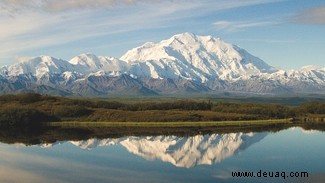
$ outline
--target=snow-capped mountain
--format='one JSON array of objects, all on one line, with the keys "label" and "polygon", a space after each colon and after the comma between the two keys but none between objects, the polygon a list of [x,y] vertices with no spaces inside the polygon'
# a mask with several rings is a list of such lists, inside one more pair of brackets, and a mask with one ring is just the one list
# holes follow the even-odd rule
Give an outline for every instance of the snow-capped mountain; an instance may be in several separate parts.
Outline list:
[{"label": "snow-capped mountain", "polygon": [[[92,149],[97,147],[101,147],[117,145],[121,145],[129,152],[148,160],[159,160],[170,163],[178,167],[190,168],[199,165],[211,165],[220,162],[229,157],[231,157],[263,139],[268,133],[230,133],[228,134],[223,134],[201,135],[190,137],[162,136],[134,137],[136,136],[119,138],[117,139],[91,139],[83,141],[70,141],[70,143],[83,149]],[[42,144],[41,147],[48,148],[61,143],[56,143],[54,144]]]},{"label": "snow-capped mountain", "polygon": [[159,43],[147,43],[142,46],[133,49],[129,51],[119,59],[127,61],[133,65],[137,65],[136,70],[131,70],[131,73],[144,77],[161,78],[182,78],[199,81],[204,83],[211,79],[234,80],[244,77],[248,77],[252,75],[257,75],[263,73],[271,73],[276,70],[258,58],[253,56],[246,51],[236,46],[224,42],[220,39],[209,36],[198,36],[188,33],[176,35],[167,40],[164,40]]},{"label": "snow-capped mountain", "polygon": [[40,78],[44,76],[45,75],[54,74],[58,74],[62,73],[66,71],[71,71],[76,69],[70,64],[66,61],[61,59],[54,58],[49,56],[42,56],[38,57],[32,58],[29,59],[20,61],[19,63],[7,66],[1,68],[0,73],[1,74],[5,76],[17,76],[26,74],[30,74],[38,78]]},{"label": "snow-capped mountain", "polygon": [[151,95],[202,92],[208,93],[221,92],[236,92],[269,94],[288,93],[325,93],[325,69],[312,66],[307,66],[297,70],[282,70],[273,67],[239,47],[225,42],[220,39],[209,36],[199,36],[188,33],[182,33],[157,43],[148,42],[141,46],[130,50],[120,58],[97,56],[93,54],[81,54],[68,61],[47,56],[42,56],[23,60],[15,64],[6,66],[0,68],[0,93],[25,92],[35,92],[62,95],[98,95],[105,96],[114,94],[133,95]]},{"label": "snow-capped mountain", "polygon": [[113,57],[96,56],[96,55],[88,53],[89,54],[82,54],[76,57],[72,58],[69,62],[71,64],[77,68],[78,68],[78,72],[85,74],[88,74],[100,72],[110,73],[119,72],[125,72],[128,70],[128,66],[127,62],[120,60],[117,59]]}]

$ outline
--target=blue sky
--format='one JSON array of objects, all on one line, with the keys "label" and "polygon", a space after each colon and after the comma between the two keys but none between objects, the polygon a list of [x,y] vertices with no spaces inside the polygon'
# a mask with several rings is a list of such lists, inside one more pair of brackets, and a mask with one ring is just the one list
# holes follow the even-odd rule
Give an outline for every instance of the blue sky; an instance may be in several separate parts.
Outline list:
[{"label": "blue sky", "polygon": [[48,55],[68,60],[77,55],[90,52],[99,55],[119,57],[128,50],[149,41],[157,42],[183,32],[189,32],[200,35],[211,35],[215,37],[219,37],[225,41],[238,45],[273,66],[289,69],[296,69],[306,65],[325,66],[325,0],[168,0],[164,1],[158,0],[28,0],[0,0],[0,66],[13,63],[21,57]]}]

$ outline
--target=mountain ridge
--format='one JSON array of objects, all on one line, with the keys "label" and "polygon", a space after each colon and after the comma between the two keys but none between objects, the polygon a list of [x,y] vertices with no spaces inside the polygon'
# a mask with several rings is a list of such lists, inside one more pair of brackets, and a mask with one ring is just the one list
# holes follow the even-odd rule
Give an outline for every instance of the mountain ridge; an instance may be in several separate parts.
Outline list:
[{"label": "mountain ridge", "polygon": [[[119,58],[104,56],[97,56],[91,53],[81,54],[68,61],[48,56],[41,56],[27,59],[12,65],[0,67],[0,93],[22,92],[33,91],[33,87],[26,87],[31,85],[42,86],[49,90],[55,89],[59,93],[64,93],[69,95],[88,96],[101,96],[118,94],[153,95],[183,93],[199,93],[234,92],[262,94],[303,93],[325,93],[325,67],[306,66],[296,70],[284,70],[273,67],[239,47],[210,36],[200,36],[188,33],[174,35],[170,38],[157,43],[149,42],[128,51]],[[45,93],[49,92],[45,90],[36,92]]]}]

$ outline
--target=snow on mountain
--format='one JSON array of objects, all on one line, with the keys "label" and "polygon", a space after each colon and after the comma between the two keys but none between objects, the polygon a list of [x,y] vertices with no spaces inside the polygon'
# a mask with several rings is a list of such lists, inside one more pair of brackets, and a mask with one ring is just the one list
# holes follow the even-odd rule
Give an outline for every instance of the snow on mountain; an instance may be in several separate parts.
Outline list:
[{"label": "snow on mountain", "polygon": [[[42,56],[23,60],[16,64],[0,67],[0,93],[7,93],[19,91],[31,91],[45,93],[49,91],[56,93],[69,93],[84,96],[94,95],[129,94],[167,94],[195,92],[212,92],[216,91],[227,92],[268,93],[274,94],[281,93],[325,93],[325,69],[313,66],[307,66],[297,70],[288,70],[276,69],[239,47],[225,42],[220,39],[209,36],[200,36],[189,33],[182,33],[157,43],[148,42],[141,46],[130,50],[119,59],[113,57],[99,56],[88,53],[77,56],[68,61],[47,56]],[[41,91],[44,87],[47,91]],[[34,86],[39,89],[33,90]]]},{"label": "snow on mountain", "polygon": [[150,42],[129,51],[119,59],[125,60],[134,65],[138,66],[130,71],[133,75],[141,75],[142,77],[165,78],[180,78],[193,79],[201,82],[205,82],[212,78],[219,78],[225,80],[235,80],[239,78],[262,73],[270,73],[276,70],[258,58],[253,56],[246,51],[236,46],[224,42],[220,39],[209,36],[198,36],[188,33],[182,33],[174,36],[167,40],[164,40],[158,43],[152,43]]},{"label": "snow on mountain", "polygon": [[[98,147],[102,147],[116,145],[120,145],[126,148],[126,150],[133,154],[140,156],[148,160],[160,160],[164,162],[168,162],[178,167],[190,168],[199,165],[210,165],[221,162],[225,159],[234,155],[244,150],[253,144],[258,142],[264,138],[268,133],[230,133],[228,134],[198,135],[191,137],[161,136],[136,137],[134,136],[115,139],[104,139],[100,140],[96,139],[91,139],[83,141],[71,141],[70,143],[83,149],[87,149],[89,150]],[[40,145],[43,147],[53,147],[48,144],[46,146]]]},{"label": "snow on mountain", "polygon": [[39,56],[41,57],[37,57],[22,61],[18,63],[0,68],[1,72],[0,73],[7,76],[16,76],[24,74],[31,74],[39,78],[45,75],[47,75],[53,73],[60,74],[66,71],[72,71],[74,70],[73,66],[66,61],[64,60],[48,56]]},{"label": "snow on mountain", "polygon": [[119,72],[126,72],[128,69],[128,64],[124,61],[119,60],[113,57],[96,56],[96,55],[88,53],[89,54],[82,54],[76,57],[72,58],[69,62],[70,63],[78,68],[78,72],[85,74],[94,73],[101,71],[109,73],[114,72],[114,73]]},{"label": "snow on mountain", "polygon": [[110,146],[119,144],[122,141],[128,138],[126,137],[122,137],[124,138],[114,139],[109,139],[111,138],[99,140],[100,139],[91,139],[83,141],[73,141],[69,142],[76,146],[81,148],[82,149],[90,149],[88,150],[98,147]]},{"label": "snow on mountain", "polygon": [[124,61],[122,61],[112,57],[97,56],[93,54],[82,54],[73,58],[69,61],[63,60],[48,56],[43,56],[37,57],[22,61],[13,65],[5,66],[0,69],[0,74],[7,76],[16,76],[26,74],[31,74],[39,78],[43,77],[45,75],[58,74],[62,74],[66,78],[72,78],[75,73],[86,75],[98,72],[111,73],[115,74],[118,72],[126,72],[128,69],[128,64]]},{"label": "snow on mountain", "polygon": [[303,82],[307,82],[319,84],[325,84],[325,68],[322,68],[314,66],[308,65],[310,66],[305,66],[300,69],[296,70],[287,70],[289,71],[283,70],[278,70],[278,71],[268,75],[266,75],[264,76],[270,79],[278,80],[283,83],[285,83],[289,82],[293,80]]},{"label": "snow on mountain", "polygon": [[210,165],[221,162],[223,160],[234,155],[239,152],[244,150],[252,144],[258,142],[266,136],[266,133],[256,134],[251,133],[247,134],[241,133],[232,133],[220,135],[216,134],[210,135],[199,135],[192,137],[184,138],[186,137],[180,138],[173,136],[164,137],[164,136],[141,138],[137,137],[129,138],[119,143],[126,148],[130,152],[149,160],[153,160],[158,159],[172,164],[178,167],[190,168],[199,165]]},{"label": "snow on mountain", "polygon": [[292,79],[293,78],[294,78],[298,80],[307,81],[312,81],[318,83],[325,83],[325,68],[322,68],[309,65],[309,66],[302,67],[302,68],[296,71],[292,71],[290,74]]}]

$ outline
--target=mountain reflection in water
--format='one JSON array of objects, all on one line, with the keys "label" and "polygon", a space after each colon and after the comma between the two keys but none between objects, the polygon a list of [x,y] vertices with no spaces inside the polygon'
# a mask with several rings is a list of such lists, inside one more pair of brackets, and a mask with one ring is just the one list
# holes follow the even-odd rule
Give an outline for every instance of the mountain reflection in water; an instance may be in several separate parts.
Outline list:
[{"label": "mountain reflection in water", "polygon": [[[262,133],[244,133],[241,132],[237,133],[220,134],[204,135],[198,135],[191,137],[163,136],[156,136],[138,137],[134,136],[118,138],[114,139],[110,138],[100,140],[98,139],[92,139],[81,141],[69,141],[70,143],[83,149],[92,149],[98,147],[120,145],[124,147],[129,152],[142,157],[147,160],[161,160],[164,162],[168,162],[178,167],[183,167],[190,168],[199,165],[211,165],[220,162],[225,159],[234,155],[239,152],[244,150],[253,144],[258,142],[264,138],[267,134],[266,132]],[[50,148],[56,144],[43,144],[40,146]]]},{"label": "mountain reflection in water", "polygon": [[[259,181],[264,182],[284,182],[282,180],[271,178],[260,179],[254,178],[233,178],[231,172],[236,171],[273,171],[298,172],[302,171],[310,173],[309,177],[301,180],[305,182],[324,181],[324,177],[318,177],[324,173],[325,146],[324,145],[325,133],[314,128],[306,128],[296,127],[270,132],[236,132],[187,135],[168,134],[146,135],[138,135],[134,134],[115,136],[106,136],[103,132],[108,130],[96,131],[98,135],[91,138],[89,133],[84,133],[90,136],[76,136],[76,133],[63,133],[69,130],[37,132],[32,136],[10,133],[3,132],[1,136],[2,140],[0,144],[0,182],[50,183],[63,182],[78,182],[82,183],[93,182],[103,183],[108,182],[159,182],[163,183],[178,182],[251,182]],[[295,182],[296,178],[288,180]],[[80,130],[76,132],[88,132]],[[5,136],[7,133],[12,136]]]}]

